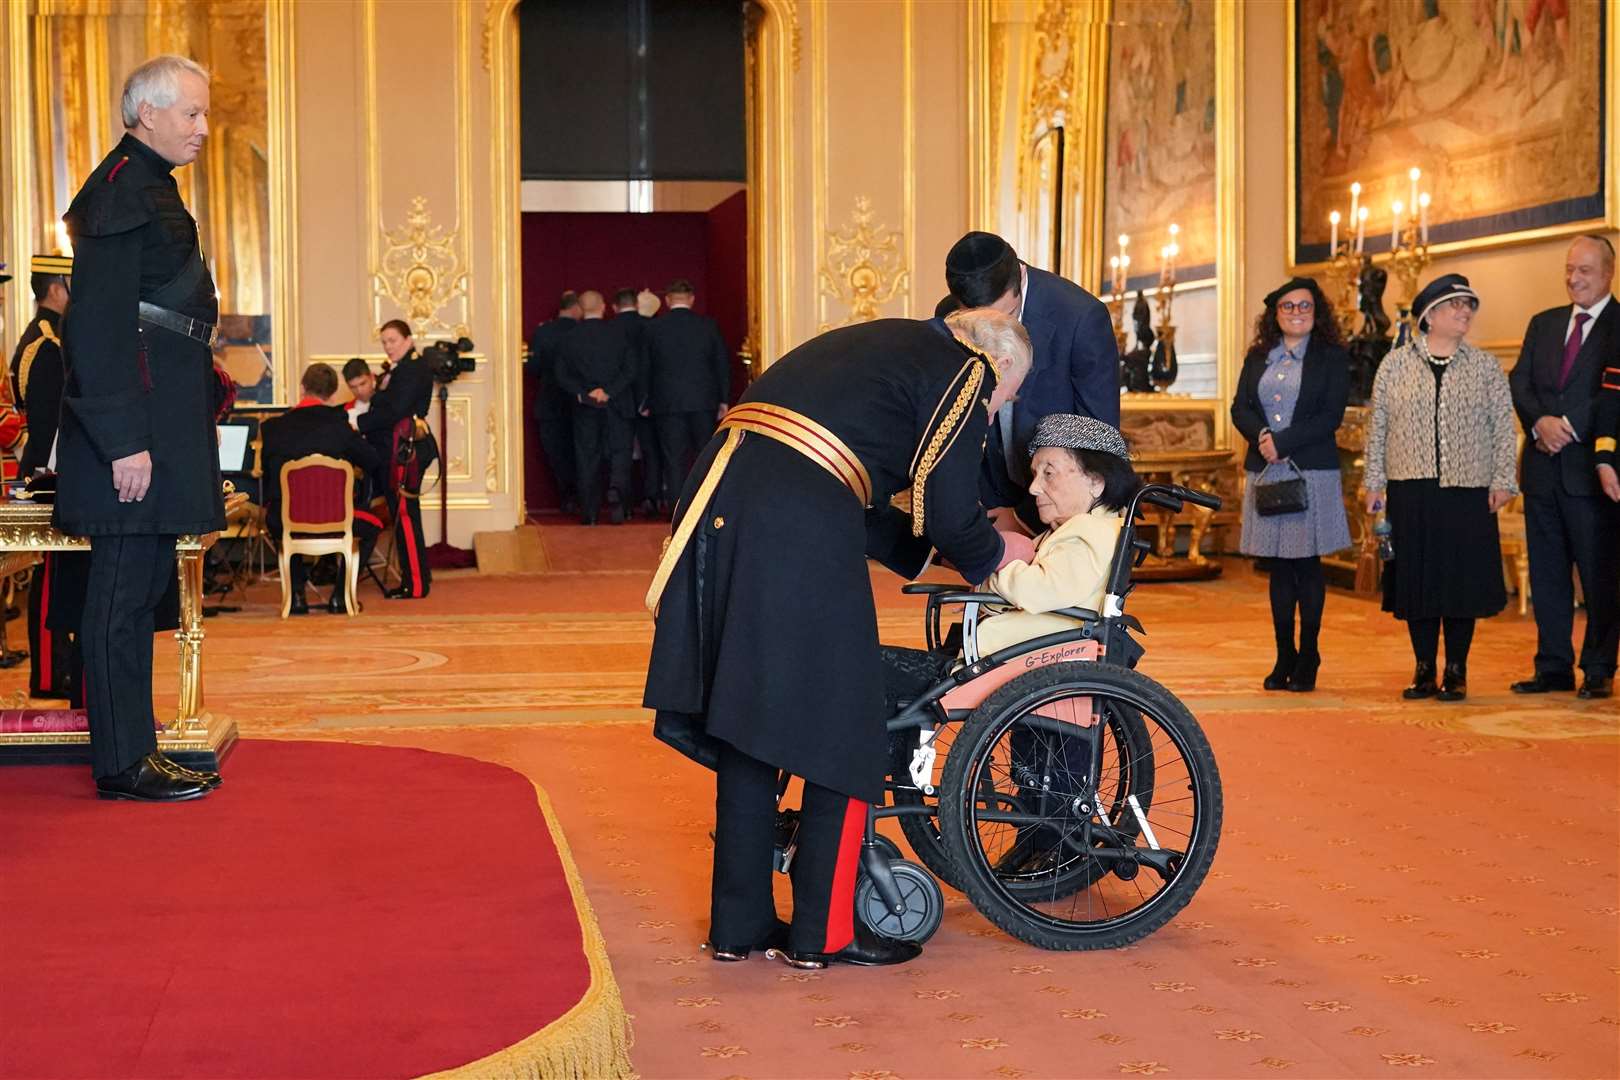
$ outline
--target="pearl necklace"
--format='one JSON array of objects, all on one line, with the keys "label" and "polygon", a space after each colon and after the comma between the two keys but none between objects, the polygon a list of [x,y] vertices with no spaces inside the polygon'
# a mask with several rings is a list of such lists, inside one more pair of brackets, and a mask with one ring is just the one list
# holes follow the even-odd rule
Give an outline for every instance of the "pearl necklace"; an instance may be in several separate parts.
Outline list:
[{"label": "pearl necklace", "polygon": [[1456,356],[1456,350],[1461,348],[1460,340],[1451,355],[1443,358],[1435,357],[1430,350],[1427,335],[1420,333],[1414,336],[1414,342],[1421,357],[1427,362],[1442,367],[1448,366]]}]

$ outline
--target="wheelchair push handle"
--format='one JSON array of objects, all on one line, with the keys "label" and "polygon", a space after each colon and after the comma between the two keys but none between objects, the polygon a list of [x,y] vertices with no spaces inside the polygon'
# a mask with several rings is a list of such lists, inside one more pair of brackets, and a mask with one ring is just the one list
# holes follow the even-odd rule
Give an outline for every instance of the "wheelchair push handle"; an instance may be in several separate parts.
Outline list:
[{"label": "wheelchair push handle", "polygon": [[1213,511],[1222,508],[1222,500],[1216,495],[1198,491],[1177,484],[1152,484],[1144,487],[1138,497],[1139,501],[1153,504],[1175,512],[1181,511],[1185,503],[1189,502]]}]

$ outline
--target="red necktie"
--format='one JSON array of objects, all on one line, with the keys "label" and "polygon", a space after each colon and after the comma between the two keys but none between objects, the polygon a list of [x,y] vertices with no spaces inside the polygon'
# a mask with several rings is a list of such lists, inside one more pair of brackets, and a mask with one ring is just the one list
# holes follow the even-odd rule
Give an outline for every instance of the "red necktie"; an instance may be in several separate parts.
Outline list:
[{"label": "red necktie", "polygon": [[1585,312],[1575,314],[1574,324],[1565,343],[1559,379],[1559,390],[1564,389],[1569,380],[1578,354],[1583,344],[1582,329],[1591,316]]}]

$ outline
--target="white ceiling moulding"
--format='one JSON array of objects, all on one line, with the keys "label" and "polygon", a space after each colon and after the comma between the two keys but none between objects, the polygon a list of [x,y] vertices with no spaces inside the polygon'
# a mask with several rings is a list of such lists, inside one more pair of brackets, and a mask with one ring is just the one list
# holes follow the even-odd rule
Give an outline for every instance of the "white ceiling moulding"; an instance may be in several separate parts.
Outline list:
[{"label": "white ceiling moulding", "polygon": [[527,212],[705,212],[746,188],[744,183],[725,181],[560,181],[526,180],[521,183],[521,210]]}]

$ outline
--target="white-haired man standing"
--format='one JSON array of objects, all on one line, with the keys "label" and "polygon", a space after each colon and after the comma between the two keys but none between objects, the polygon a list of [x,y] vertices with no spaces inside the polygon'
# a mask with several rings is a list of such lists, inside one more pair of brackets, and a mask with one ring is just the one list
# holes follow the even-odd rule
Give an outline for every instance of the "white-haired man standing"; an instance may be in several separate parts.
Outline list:
[{"label": "white-haired man standing", "polygon": [[209,75],[182,56],[159,56],[138,67],[125,82],[121,105],[126,134],[84,183],[64,217],[75,248],[74,300],[63,325],[66,378],[58,439],[57,526],[92,541],[82,640],[94,776],[100,797],[172,802],[201,796],[219,782],[218,774],[185,769],[157,752],[151,690],[155,612],[173,580],[176,537],[222,530],[224,521],[213,411],[214,376],[210,348],[218,315],[215,287],[201,254],[196,225],[181,199],[171,170],[195,161],[208,131]]}]

